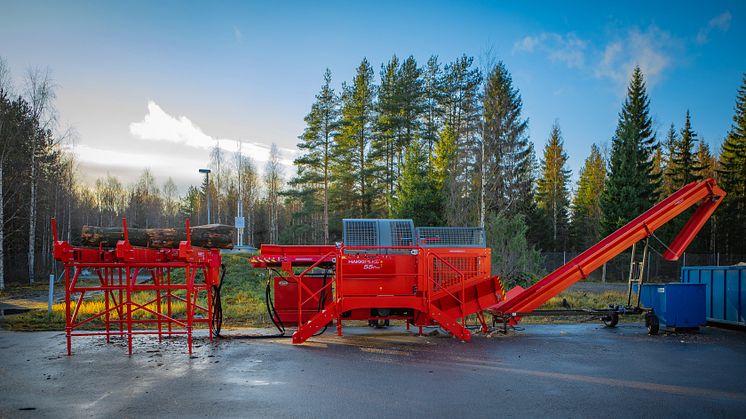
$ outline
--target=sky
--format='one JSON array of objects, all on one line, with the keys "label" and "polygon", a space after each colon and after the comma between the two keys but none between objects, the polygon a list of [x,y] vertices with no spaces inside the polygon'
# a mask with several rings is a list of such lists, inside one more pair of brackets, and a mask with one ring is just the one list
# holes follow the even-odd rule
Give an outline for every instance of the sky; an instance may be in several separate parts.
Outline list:
[{"label": "sky", "polygon": [[691,110],[693,129],[716,151],[731,125],[736,91],[746,70],[746,3],[737,1],[679,2],[600,2],[434,1],[310,2],[66,1],[0,0],[0,54],[9,64],[17,92],[23,92],[23,79],[29,68],[49,68],[57,90],[58,130],[75,129],[68,145],[78,156],[80,178],[89,184],[108,173],[132,183],[144,168],[150,168],[160,183],[172,176],[183,194],[187,186],[202,181],[198,169],[209,164],[209,151],[215,144],[234,152],[240,140],[242,153],[252,158],[259,171],[266,163],[271,143],[277,144],[288,177],[305,117],[322,83],[325,69],[330,68],[335,88],[352,79],[357,66],[365,56],[377,70],[393,56],[414,56],[421,65],[433,54],[445,63],[466,53],[482,68],[499,59],[505,63],[522,97],[524,112],[539,158],[554,121],[560,123],[574,180],[593,143],[609,146],[632,68],[638,64],[647,78],[651,114],[660,139],[672,123],[680,130],[687,110]]}]

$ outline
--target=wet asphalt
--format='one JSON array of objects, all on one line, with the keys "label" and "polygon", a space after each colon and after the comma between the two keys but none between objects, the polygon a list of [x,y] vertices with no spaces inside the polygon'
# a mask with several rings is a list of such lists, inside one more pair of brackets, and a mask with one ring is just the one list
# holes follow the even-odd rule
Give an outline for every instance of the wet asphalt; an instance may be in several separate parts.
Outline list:
[{"label": "wet asphalt", "polygon": [[341,417],[346,418],[419,417],[590,417],[746,417],[746,332],[705,328],[698,334],[684,333],[649,336],[640,324],[625,324],[611,330],[592,323],[567,325],[526,325],[524,330],[492,337],[477,336],[467,344],[442,335],[417,337],[398,327],[386,329],[346,328],[343,338],[329,332],[301,346],[292,346],[287,339],[259,340],[223,339],[211,344],[204,338],[197,339],[194,356],[186,355],[184,339],[176,338],[159,343],[155,337],[137,337],[133,356],[128,356],[123,342],[105,343],[102,338],[77,338],[73,343],[74,356],[66,357],[64,335],[57,332],[24,333],[0,331],[0,417]]}]

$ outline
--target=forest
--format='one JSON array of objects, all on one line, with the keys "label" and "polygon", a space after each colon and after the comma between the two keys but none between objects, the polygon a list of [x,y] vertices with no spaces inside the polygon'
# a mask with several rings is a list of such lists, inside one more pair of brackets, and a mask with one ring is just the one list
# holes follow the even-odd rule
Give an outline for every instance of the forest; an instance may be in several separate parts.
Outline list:
[{"label": "forest", "polygon": [[[543,138],[530,139],[520,91],[503,61],[479,69],[473,58],[465,55],[444,64],[434,55],[421,65],[412,56],[402,59],[394,56],[376,72],[366,58],[357,67],[354,78],[336,90],[329,69],[321,76],[321,85],[305,118],[305,128],[298,138],[294,174],[283,171],[277,146],[273,144],[268,163],[260,168],[247,156],[227,153],[216,144],[210,155],[210,180],[180,192],[172,179],[157,180],[146,167],[136,182],[127,185],[111,173],[90,184],[84,183],[74,155],[66,145],[76,132],[60,128],[55,103],[57,87],[49,69],[31,69],[16,83],[0,56],[0,290],[8,283],[29,283],[53,271],[51,218],[57,219],[59,236],[75,242],[83,225],[114,226],[125,216],[132,227],[179,226],[188,218],[194,224],[207,223],[207,198],[212,204],[211,222],[231,224],[238,214],[247,218],[242,241],[255,247],[263,243],[314,244],[340,241],[342,218],[412,218],[416,225],[485,226],[495,257],[507,276],[532,275],[545,252],[571,252],[585,249],[688,182],[714,176],[729,195],[689,249],[693,252],[744,257],[746,244],[746,73],[740,86],[734,86],[735,103],[732,124],[716,151],[698,137],[692,116],[683,103],[680,121],[671,121],[664,133],[656,130],[651,117],[651,102],[641,68],[632,72],[615,131],[591,148],[573,183],[564,141],[559,120]],[[660,235],[665,242],[683,223],[665,228]]]}]

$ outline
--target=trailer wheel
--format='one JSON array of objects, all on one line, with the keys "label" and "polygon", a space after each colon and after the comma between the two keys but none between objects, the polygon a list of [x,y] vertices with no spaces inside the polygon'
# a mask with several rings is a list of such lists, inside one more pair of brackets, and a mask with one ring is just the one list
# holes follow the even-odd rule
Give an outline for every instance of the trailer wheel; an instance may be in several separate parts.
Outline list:
[{"label": "trailer wheel", "polygon": [[659,321],[657,317],[654,313],[647,313],[645,316],[645,321],[649,336],[650,335],[657,335],[659,331]]},{"label": "trailer wheel", "polygon": [[611,328],[613,328],[618,324],[619,320],[619,313],[615,312],[613,312],[601,318],[606,327]]}]

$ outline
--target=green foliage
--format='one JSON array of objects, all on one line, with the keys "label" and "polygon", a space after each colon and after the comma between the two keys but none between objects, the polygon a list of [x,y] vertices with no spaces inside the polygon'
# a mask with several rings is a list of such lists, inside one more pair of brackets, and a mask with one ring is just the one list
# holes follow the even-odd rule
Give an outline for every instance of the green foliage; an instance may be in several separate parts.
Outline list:
[{"label": "green foliage", "polygon": [[423,118],[421,139],[426,143],[428,155],[432,155],[434,146],[438,139],[440,131],[441,123],[444,113],[442,105],[445,95],[443,91],[443,76],[441,67],[436,56],[431,56],[429,59],[423,72]]},{"label": "green foliage", "polygon": [[510,288],[516,285],[525,286],[530,285],[543,275],[540,252],[534,246],[530,244],[527,237],[528,227],[523,216],[519,214],[510,215],[498,214],[489,214],[485,221],[487,244],[492,250],[492,265],[494,273],[501,276],[502,280]]},{"label": "green foliage", "polygon": [[487,78],[483,98],[485,163],[486,206],[488,212],[529,214],[533,204],[534,195],[533,191],[535,158],[532,145],[528,139],[528,120],[522,118],[522,100],[518,89],[513,86],[512,78],[504,64],[499,61]]},{"label": "green foliage", "polygon": [[454,164],[456,160],[457,147],[455,134],[451,128],[446,125],[443,130],[440,136],[435,143],[434,154],[431,165],[434,179],[436,187],[441,194],[441,199],[445,199],[448,195],[446,189],[451,184],[450,179],[454,172]]},{"label": "green foliage", "polygon": [[653,157],[657,145],[649,112],[649,103],[644,78],[640,68],[635,67],[627,92],[627,97],[620,113],[618,125],[612,143],[610,162],[610,170],[601,199],[601,205],[603,212],[602,223],[606,234],[614,231],[653,205],[657,200],[660,181],[656,174]]},{"label": "green foliage", "polygon": [[594,143],[591,147],[591,152],[580,171],[576,194],[573,199],[572,208],[571,237],[576,250],[583,250],[595,243],[601,238],[600,224],[602,215],[600,204],[600,199],[606,180],[606,168],[599,148]]},{"label": "green foliage", "polygon": [[541,164],[541,175],[537,182],[537,191],[536,195],[538,215],[548,228],[542,229],[543,249],[557,252],[566,250],[567,246],[569,223],[569,206],[570,202],[568,186],[571,171],[567,168],[568,157],[564,150],[564,144],[559,125],[555,123],[551,129],[549,141],[545,147],[544,154]]},{"label": "green foliage", "polygon": [[744,73],[742,83],[737,93],[733,123],[720,152],[718,173],[721,185],[728,194],[719,210],[718,218],[722,224],[727,223],[724,227],[721,234],[722,242],[721,249],[725,252],[733,254],[746,254],[746,240],[744,240],[744,232],[746,232],[746,75]]},{"label": "green foliage", "polygon": [[362,218],[375,216],[380,213],[380,208],[374,200],[382,195],[380,188],[374,181],[376,168],[371,158],[372,125],[374,120],[374,102],[375,86],[373,86],[373,70],[365,58],[359,66],[352,86],[343,85],[340,132],[335,138],[335,146],[333,150],[333,163],[331,169],[335,181],[332,190],[337,208],[353,209],[345,212],[346,214]]},{"label": "green foliage", "polygon": [[673,183],[673,189],[676,190],[691,182],[698,180],[697,174],[703,169],[698,166],[694,149],[695,145],[699,142],[697,139],[697,134],[692,130],[689,110],[687,110],[684,126],[681,131],[680,141],[676,142],[670,160],[670,166],[669,170]]},{"label": "green foliage", "polygon": [[418,141],[412,141],[407,149],[401,175],[398,196],[394,206],[394,213],[397,218],[411,218],[417,226],[437,226],[442,224],[441,209],[442,201],[439,196],[435,180],[428,170],[426,150]]},{"label": "green foliage", "polygon": [[288,184],[289,190],[283,194],[299,203],[299,208],[293,212],[292,221],[285,234],[290,236],[288,242],[309,244],[314,243],[329,243],[328,215],[329,211],[329,191],[332,150],[339,123],[339,100],[331,85],[331,73],[328,68],[324,74],[324,82],[312,105],[309,113],[304,119],[306,127],[299,139],[298,148],[302,154],[293,161],[298,173]]},{"label": "green foliage", "polygon": [[655,163],[654,168],[657,176],[661,179],[660,195],[665,197],[671,194],[678,189],[676,186],[676,180],[674,179],[672,158],[676,155],[680,140],[673,124],[672,123],[667,133],[666,140],[657,148],[654,159]]}]

